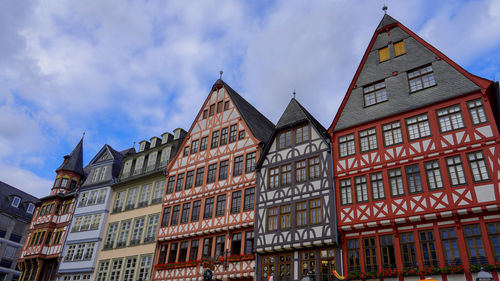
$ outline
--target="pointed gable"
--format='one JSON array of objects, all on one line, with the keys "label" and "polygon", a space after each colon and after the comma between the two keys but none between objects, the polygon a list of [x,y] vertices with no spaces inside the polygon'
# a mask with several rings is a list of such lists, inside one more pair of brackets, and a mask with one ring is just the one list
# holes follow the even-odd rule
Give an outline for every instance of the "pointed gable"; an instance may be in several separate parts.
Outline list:
[{"label": "pointed gable", "polygon": [[292,98],[284,112],[280,118],[276,126],[276,131],[279,131],[285,128],[288,128],[303,122],[308,122],[313,125],[320,134],[327,139],[330,139],[327,131],[307,110],[294,98]]},{"label": "pointed gable", "polygon": [[60,167],[56,170],[56,172],[61,171],[71,171],[83,176],[84,175],[83,164],[83,138],[82,138],[74,149],[71,153],[71,154],[64,157],[64,160]]},{"label": "pointed gable", "polygon": [[[454,62],[389,15],[384,15],[375,32],[345,96],[343,101],[329,130],[336,131],[422,107],[469,93],[486,89],[491,82],[468,73]],[[434,82],[430,82],[431,86],[416,90],[411,88],[409,73],[423,69],[425,67],[430,67],[425,71],[431,71]],[[365,100],[365,93],[374,85],[382,91],[385,86],[385,98],[383,93],[374,98],[382,101]],[[387,60],[379,59],[386,56]],[[395,55],[398,48],[399,53]],[[372,96],[378,95],[375,92]],[[367,94],[366,98],[370,98]]]}]

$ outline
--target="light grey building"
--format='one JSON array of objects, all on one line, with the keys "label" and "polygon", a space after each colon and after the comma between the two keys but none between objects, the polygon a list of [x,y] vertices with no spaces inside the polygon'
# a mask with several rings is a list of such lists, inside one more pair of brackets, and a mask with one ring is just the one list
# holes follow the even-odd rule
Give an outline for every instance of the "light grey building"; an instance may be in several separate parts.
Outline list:
[{"label": "light grey building", "polygon": [[0,181],[0,281],[19,280],[20,272],[17,268],[17,259],[21,252],[26,235],[28,226],[32,218],[36,203],[39,202],[37,198],[18,189]]}]

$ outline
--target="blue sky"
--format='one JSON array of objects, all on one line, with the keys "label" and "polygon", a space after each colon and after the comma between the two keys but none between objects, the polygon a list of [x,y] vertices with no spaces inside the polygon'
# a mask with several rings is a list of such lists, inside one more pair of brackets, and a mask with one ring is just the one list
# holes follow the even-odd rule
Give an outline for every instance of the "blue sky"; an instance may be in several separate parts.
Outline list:
[{"label": "blue sky", "polygon": [[252,1],[207,0],[131,1],[72,1],[68,0],[24,1],[0,1],[0,180],[40,197],[48,194],[57,168],[65,155],[71,151],[85,131],[84,162],[88,163],[105,143],[121,151],[134,143],[180,127],[188,129],[208,92],[218,77],[219,69],[224,69],[223,79],[275,123],[287,104],[295,88],[298,100],[326,127],[330,125],[372,35],[383,14],[381,8],[385,2],[389,7],[389,14],[404,24],[472,73],[493,80],[500,80],[500,0],[480,1],[373,1],[345,0],[306,1],[300,0]]}]

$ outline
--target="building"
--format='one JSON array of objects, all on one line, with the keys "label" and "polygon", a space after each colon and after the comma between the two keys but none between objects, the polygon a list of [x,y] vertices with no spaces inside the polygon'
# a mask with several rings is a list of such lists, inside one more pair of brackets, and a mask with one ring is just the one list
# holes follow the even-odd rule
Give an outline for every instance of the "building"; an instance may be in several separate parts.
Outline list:
[{"label": "building", "polygon": [[27,235],[18,263],[21,273],[20,280],[25,281],[38,280],[36,281],[55,280],[58,266],[60,262],[63,246],[69,229],[69,225],[76,205],[76,201],[75,197],[79,187],[84,180],[86,174],[83,168],[83,137],[69,156],[65,156],[62,164],[56,171],[56,177],[50,195],[42,198],[34,205],[36,206],[33,218],[28,228]]},{"label": "building", "polygon": [[78,191],[77,204],[63,250],[63,258],[58,270],[59,280],[64,281],[85,281],[93,280],[93,273],[95,269],[97,261],[97,255],[100,248],[106,227],[105,223],[110,210],[110,199],[112,194],[111,185],[117,182],[122,164],[123,155],[108,145],[104,145],[87,166],[88,176]]},{"label": "building", "polygon": [[213,270],[215,280],[253,280],[255,270],[253,229],[254,219],[254,202],[256,181],[255,164],[261,153],[265,143],[273,132],[274,125],[251,105],[223,81],[219,79],[211,89],[177,154],[167,168],[167,182],[158,237],[153,276],[153,280],[201,280],[201,274],[208,268]]},{"label": "building", "polygon": [[326,129],[293,97],[280,119],[257,165],[257,178],[255,228],[255,238],[257,257],[256,275],[258,280],[266,280],[270,275],[275,280],[301,280],[305,277],[315,280],[336,280],[331,271],[340,269],[340,252],[337,247],[337,232],[333,178],[333,163],[330,136]]},{"label": "building", "polygon": [[500,218],[498,209],[500,205],[500,163],[498,111],[499,107],[499,84],[471,74],[392,17],[386,14],[378,25],[329,131],[332,136],[338,222],[342,242],[344,274],[356,279],[383,278],[402,276],[400,280],[416,280],[432,276],[440,280],[475,280],[476,273],[482,265],[492,265],[500,261]]},{"label": "building", "polygon": [[162,134],[162,138],[154,137],[147,141],[141,141],[138,152],[133,149],[122,152],[125,156],[123,160],[123,165],[119,175],[118,181],[111,186],[112,192],[109,204],[111,212],[103,225],[105,232],[102,245],[97,257],[98,264],[94,272],[94,281],[123,281],[150,280],[156,237],[161,209],[161,205],[165,184],[165,169],[171,158],[176,152],[185,135],[185,131],[181,129],[175,129],[173,135],[169,133]]},{"label": "building", "polygon": [[21,253],[22,247],[24,243],[28,226],[31,221],[35,207],[38,202],[37,198],[18,189],[5,183],[0,181],[0,267],[0,281],[4,281],[19,280],[20,272],[17,268],[17,259]]}]

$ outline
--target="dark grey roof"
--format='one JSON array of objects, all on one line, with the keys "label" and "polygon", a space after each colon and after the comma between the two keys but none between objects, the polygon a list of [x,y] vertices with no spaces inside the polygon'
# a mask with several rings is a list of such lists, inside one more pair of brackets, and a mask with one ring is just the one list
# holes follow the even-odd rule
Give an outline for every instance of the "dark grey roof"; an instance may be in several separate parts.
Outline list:
[{"label": "dark grey roof", "polygon": [[[20,217],[24,219],[29,222],[33,215],[26,212],[29,203],[37,204],[39,202],[38,198],[33,196],[10,185],[0,181],[0,208],[1,212],[4,212],[16,217]],[[18,208],[12,206],[11,203],[14,195],[22,199]]]},{"label": "dark grey roof", "polygon": [[231,99],[235,105],[239,112],[242,117],[254,136],[258,139],[263,142],[267,141],[271,135],[274,129],[274,124],[269,120],[235,91],[227,84],[222,80],[218,79],[214,85],[223,85],[226,89]]},{"label": "dark grey roof", "polygon": [[46,201],[55,198],[59,198],[63,199],[73,197],[75,196],[77,190],[75,189],[74,189],[70,191],[65,193],[59,193],[53,194],[40,198],[40,202]]},{"label": "dark grey roof", "polygon": [[324,126],[323,126],[294,98],[292,98],[284,112],[280,118],[276,126],[276,131],[279,131],[283,129],[288,128],[303,122],[307,121],[313,125],[320,134],[328,139],[329,139],[329,135],[327,131]]},{"label": "dark grey roof", "polygon": [[135,148],[133,147],[126,149],[119,152],[125,157],[128,156],[132,154],[135,154],[136,152]]},{"label": "dark grey roof", "polygon": [[56,171],[62,171],[60,170],[68,171],[72,171],[83,176],[84,175],[83,164],[83,136],[82,138],[74,149],[71,153],[71,154],[64,157],[64,161],[61,165]]},{"label": "dark grey roof", "polygon": [[376,30],[378,30],[385,26],[392,24],[396,24],[398,21],[393,18],[387,14],[384,15],[384,16],[377,27]]}]

